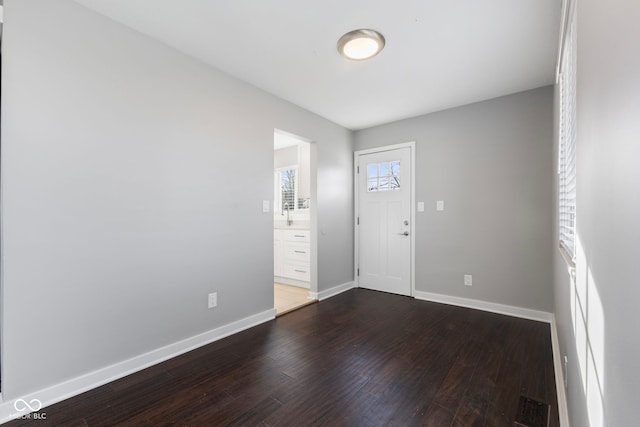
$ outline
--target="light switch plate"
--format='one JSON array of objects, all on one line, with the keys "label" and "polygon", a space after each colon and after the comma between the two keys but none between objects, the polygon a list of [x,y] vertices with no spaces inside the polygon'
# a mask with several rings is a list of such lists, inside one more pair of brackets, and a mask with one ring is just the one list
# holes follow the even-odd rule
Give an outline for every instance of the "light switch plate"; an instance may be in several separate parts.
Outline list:
[{"label": "light switch plate", "polygon": [[217,306],[217,292],[212,293],[208,294],[208,308],[213,308]]},{"label": "light switch plate", "polygon": [[424,212],[425,210],[425,203],[423,202],[418,202],[417,205],[417,211],[420,212]]},{"label": "light switch plate", "polygon": [[437,211],[444,211],[444,201],[442,200],[438,200],[436,206]]}]

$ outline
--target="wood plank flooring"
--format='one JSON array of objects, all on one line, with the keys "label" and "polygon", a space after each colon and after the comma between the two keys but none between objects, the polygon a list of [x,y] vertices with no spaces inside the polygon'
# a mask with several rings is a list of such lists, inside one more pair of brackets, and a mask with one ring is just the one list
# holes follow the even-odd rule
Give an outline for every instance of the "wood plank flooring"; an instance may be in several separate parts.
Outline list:
[{"label": "wood plank flooring", "polygon": [[551,404],[551,427],[559,426],[549,324],[417,300],[358,288],[303,308],[276,319],[41,410],[46,413],[46,421],[15,420],[6,426],[102,426],[125,425],[148,426],[178,425],[183,426],[439,426],[513,426],[520,394]]}]

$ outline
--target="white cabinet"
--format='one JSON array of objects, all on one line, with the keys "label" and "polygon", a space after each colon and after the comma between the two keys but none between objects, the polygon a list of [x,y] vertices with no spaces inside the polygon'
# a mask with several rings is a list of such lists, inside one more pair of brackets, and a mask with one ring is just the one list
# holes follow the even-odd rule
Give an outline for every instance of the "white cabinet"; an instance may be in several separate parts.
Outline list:
[{"label": "white cabinet", "polygon": [[297,282],[310,282],[310,235],[309,230],[299,230],[277,229],[274,232],[274,276],[286,279],[292,279],[294,282],[282,281],[288,284],[299,285],[308,287],[308,283],[302,284]]},{"label": "white cabinet", "polygon": [[283,266],[283,259],[284,261],[283,252],[283,248],[282,235],[281,230],[274,230],[274,276],[282,276],[284,271]]},{"label": "white cabinet", "polygon": [[288,242],[301,243],[305,243],[308,245],[310,241],[310,231],[308,230],[284,229],[282,229],[283,236],[283,240]]}]

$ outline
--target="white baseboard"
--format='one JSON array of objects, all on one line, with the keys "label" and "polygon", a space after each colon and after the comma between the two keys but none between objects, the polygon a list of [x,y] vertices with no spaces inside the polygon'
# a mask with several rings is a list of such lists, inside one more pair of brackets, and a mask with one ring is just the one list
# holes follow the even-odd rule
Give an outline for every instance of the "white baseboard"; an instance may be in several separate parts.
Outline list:
[{"label": "white baseboard", "polygon": [[287,278],[279,276],[274,276],[274,282],[283,284],[291,286],[294,286],[307,289],[310,289],[310,282],[308,282],[292,279]]},{"label": "white baseboard", "polygon": [[[39,413],[46,413],[46,407],[141,370],[172,358],[205,345],[271,320],[275,318],[275,309],[271,309],[186,339],[92,372],[15,399],[0,402],[0,424],[25,415],[28,412],[20,412],[15,409],[16,401],[31,402],[37,399],[35,406],[40,402],[42,407]],[[23,408],[24,404],[20,403],[19,408]]]},{"label": "white baseboard", "polygon": [[552,315],[551,328],[551,334],[553,355],[555,379],[556,385],[559,415],[560,427],[570,427],[566,394],[564,383],[564,373],[561,353],[560,348],[555,315]]},{"label": "white baseboard", "polygon": [[527,319],[551,323],[553,317],[552,313],[524,308],[483,301],[426,292],[416,290],[414,293],[414,298],[422,300],[441,303],[475,309]]},{"label": "white baseboard", "polygon": [[343,284],[342,284],[317,293],[313,292],[309,292],[309,297],[316,299],[320,301],[324,300],[356,287],[355,282],[348,282]]}]

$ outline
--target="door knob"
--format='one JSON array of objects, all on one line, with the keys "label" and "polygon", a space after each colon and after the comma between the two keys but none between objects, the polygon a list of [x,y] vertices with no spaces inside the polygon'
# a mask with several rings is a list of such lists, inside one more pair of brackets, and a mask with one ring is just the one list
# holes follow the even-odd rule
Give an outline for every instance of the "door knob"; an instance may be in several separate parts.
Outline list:
[{"label": "door knob", "polygon": [[402,233],[397,233],[398,235],[407,236],[410,234],[408,233],[410,232],[406,231]]}]

